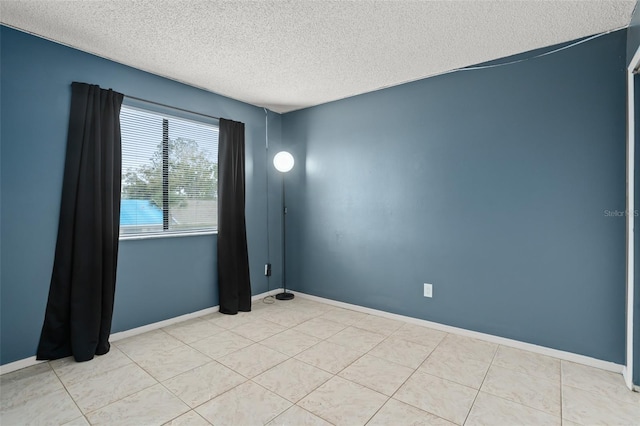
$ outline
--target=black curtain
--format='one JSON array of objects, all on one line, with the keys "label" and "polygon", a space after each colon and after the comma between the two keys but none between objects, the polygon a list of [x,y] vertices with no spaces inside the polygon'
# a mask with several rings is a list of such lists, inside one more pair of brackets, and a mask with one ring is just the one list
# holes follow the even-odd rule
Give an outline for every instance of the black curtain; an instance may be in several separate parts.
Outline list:
[{"label": "black curtain", "polygon": [[220,119],[219,134],[219,154],[218,207],[219,213],[217,247],[219,300],[220,312],[226,314],[235,314],[239,311],[251,311],[251,291],[246,232],[245,210],[245,127],[243,123],[224,119]]},{"label": "black curtain", "polygon": [[119,232],[121,177],[121,140],[119,116],[123,95],[111,90],[104,90],[97,86],[73,82],[66,155],[58,233],[53,269],[45,317],[37,353],[38,360],[56,359],[72,355],[78,361],[86,361],[108,352],[114,299]]}]

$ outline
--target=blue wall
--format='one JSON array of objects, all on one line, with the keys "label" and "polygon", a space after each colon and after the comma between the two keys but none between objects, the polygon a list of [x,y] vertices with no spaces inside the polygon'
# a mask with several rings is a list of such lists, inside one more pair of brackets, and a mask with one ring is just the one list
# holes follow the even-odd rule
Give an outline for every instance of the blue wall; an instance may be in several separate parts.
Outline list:
[{"label": "blue wall", "polygon": [[[55,247],[63,173],[70,100],[70,82],[77,81],[96,84],[125,94],[246,123],[247,221],[253,294],[267,291],[267,280],[262,274],[266,259],[265,112],[261,109],[100,58],[4,27],[0,27],[1,105],[1,223],[0,324],[1,338],[0,365],[35,355],[45,310]],[[217,305],[216,235],[169,238],[121,242],[113,325],[114,333]],[[281,275],[279,249],[279,194],[271,202],[272,228],[271,257],[275,268],[270,287],[278,287]],[[280,141],[281,117],[270,112],[270,142],[275,152]],[[273,186],[271,193],[280,194],[276,173],[269,165]]]},{"label": "blue wall", "polygon": [[[604,210],[625,212],[625,83],[626,31],[620,31],[544,57],[497,68],[452,73],[283,115],[283,141],[303,163],[288,179],[287,279],[293,289],[329,298],[563,350],[624,364],[625,274],[625,219],[606,215]],[[422,297],[424,282],[434,283],[433,300]]]}]

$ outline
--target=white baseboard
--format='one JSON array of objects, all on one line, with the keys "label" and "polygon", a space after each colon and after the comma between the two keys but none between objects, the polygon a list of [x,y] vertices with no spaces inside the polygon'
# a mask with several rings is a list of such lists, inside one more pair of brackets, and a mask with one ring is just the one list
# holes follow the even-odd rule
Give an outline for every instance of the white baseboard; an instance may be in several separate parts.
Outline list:
[{"label": "white baseboard", "polygon": [[[109,341],[113,342],[144,333],[165,327],[187,320],[195,318],[219,311],[219,305],[209,308],[161,321],[124,331],[111,334]],[[27,358],[6,364],[0,366],[0,375],[8,373],[48,361],[38,361],[35,356]],[[281,292],[282,288],[277,288],[251,297],[252,302],[259,300],[267,296],[274,295]]]},{"label": "white baseboard", "polygon": [[339,307],[387,318],[424,326],[450,333],[474,338],[514,348],[526,350],[532,352],[557,358],[562,360],[569,361],[613,372],[622,374],[624,366],[619,364],[569,352],[559,350],[511,339],[469,330],[396,314],[324,298],[295,291],[290,291],[300,297]]},{"label": "white baseboard", "polygon": [[[111,334],[109,341],[113,342],[165,327],[191,319],[217,312],[219,311],[219,305],[191,313],[161,321],[139,327],[121,332]],[[256,295],[251,298],[252,302],[259,300],[266,296],[276,294],[282,290],[278,289],[275,289],[273,290]]]},{"label": "white baseboard", "polygon": [[220,311],[219,310],[219,305],[191,313],[153,323],[116,333],[111,334],[109,340],[110,342],[114,342],[165,327],[184,321]]},{"label": "white baseboard", "polygon": [[0,375],[8,373],[28,367],[42,363],[48,361],[42,361],[36,360],[36,355],[31,357],[27,358],[6,364],[0,366]]},{"label": "white baseboard", "polygon": [[637,388],[633,383],[633,379],[630,374],[628,367],[625,365],[622,370],[622,375],[624,379],[625,383],[625,384],[630,390],[638,392],[637,391],[636,387]]},{"label": "white baseboard", "polygon": [[[401,315],[324,298],[291,290],[296,296],[339,307],[387,318],[428,327],[450,333],[474,338],[510,347],[529,351],[613,372],[622,374],[624,366],[619,364],[577,354],[492,335]],[[110,341],[116,341],[168,326],[173,324],[219,311],[219,305],[209,308],[121,332],[115,333],[110,336]],[[38,364],[45,361],[37,361],[35,356],[0,366],[0,375]],[[267,296],[279,293],[283,290],[279,288],[253,296],[251,301],[257,301]],[[635,390],[639,392],[639,387],[635,385]]]}]

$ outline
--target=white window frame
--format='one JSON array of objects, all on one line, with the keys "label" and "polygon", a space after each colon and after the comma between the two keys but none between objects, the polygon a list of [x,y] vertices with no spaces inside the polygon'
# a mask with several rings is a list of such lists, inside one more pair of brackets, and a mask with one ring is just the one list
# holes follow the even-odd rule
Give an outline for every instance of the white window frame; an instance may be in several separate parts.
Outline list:
[{"label": "white window frame", "polygon": [[[219,129],[219,121],[215,119],[203,116],[197,113],[190,113],[181,109],[174,110],[169,107],[165,107],[159,104],[147,103],[143,101],[135,100],[125,97],[122,106],[123,108],[134,109],[149,113],[154,114],[170,119],[176,119],[190,121],[199,124],[215,127]],[[218,234],[217,222],[215,228],[200,230],[181,230],[177,231],[173,230],[165,230],[154,232],[123,234],[120,230],[119,240],[123,241],[130,240],[137,240],[194,236],[214,235]]]},{"label": "white window frame", "polygon": [[634,246],[635,232],[634,228],[635,218],[635,142],[635,85],[634,78],[637,70],[640,66],[640,48],[638,48],[627,68],[627,172],[626,198],[627,200],[626,217],[626,297],[626,358],[623,373],[625,383],[630,390],[634,390],[633,378],[634,372],[634,358],[634,317],[635,255]]}]

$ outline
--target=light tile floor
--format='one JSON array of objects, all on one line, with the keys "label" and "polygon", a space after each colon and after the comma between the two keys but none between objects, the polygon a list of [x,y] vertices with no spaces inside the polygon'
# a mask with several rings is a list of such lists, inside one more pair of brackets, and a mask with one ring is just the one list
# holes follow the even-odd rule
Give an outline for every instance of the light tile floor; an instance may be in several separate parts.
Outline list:
[{"label": "light tile floor", "polygon": [[640,425],[640,394],[626,390],[621,375],[513,348],[336,307],[301,298],[270,304],[255,302],[252,312],[231,316],[215,313],[113,343],[111,352],[82,364],[68,358],[38,365],[0,376],[1,425],[46,424],[61,425],[235,425],[452,425],[590,425],[595,424]]}]

